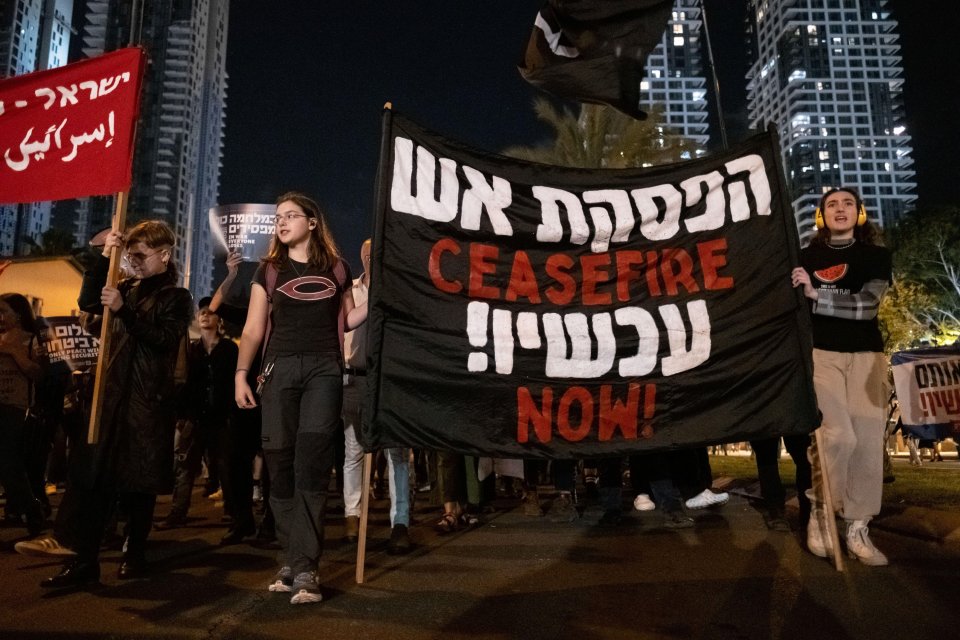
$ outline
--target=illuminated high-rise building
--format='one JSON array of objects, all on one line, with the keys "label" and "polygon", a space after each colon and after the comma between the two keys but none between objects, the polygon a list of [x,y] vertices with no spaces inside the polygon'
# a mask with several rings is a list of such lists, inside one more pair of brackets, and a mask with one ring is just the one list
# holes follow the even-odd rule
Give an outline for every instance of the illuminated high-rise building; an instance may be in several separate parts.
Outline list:
[{"label": "illuminated high-rise building", "polygon": [[748,98],[752,128],[762,128],[772,121],[778,129],[786,175],[802,240],[814,234],[813,212],[823,192],[831,187],[842,185],[858,187],[871,218],[882,226],[896,223],[916,202],[913,164],[901,97],[903,77],[896,21],[891,17],[886,0],[749,0],[748,25],[753,62],[748,74]]},{"label": "illuminated high-rise building", "polygon": [[709,139],[708,124],[708,109],[703,60],[704,47],[701,42],[703,23],[701,19],[700,0],[675,0],[672,14],[662,41],[648,57],[645,66],[646,73],[641,85],[641,105],[656,104],[664,109],[664,122],[676,133],[696,142],[699,153],[704,153]]},{"label": "illuminated high-rise building", "polygon": [[[61,66],[67,63],[72,27],[73,0],[6,0],[0,3],[0,79]],[[0,255],[17,255],[27,252],[30,246],[41,243],[41,236],[50,227],[51,205],[50,201],[20,204],[0,204]]]},{"label": "illuminated high-rise building", "polygon": [[[227,88],[226,57],[229,0],[87,0],[82,34],[84,55],[90,57],[134,43],[145,47],[150,61],[144,83],[128,211],[129,224],[145,218],[161,218],[170,224],[178,238],[174,257],[195,297],[209,294],[212,286],[213,257],[206,212],[218,202]],[[95,198],[81,202],[74,218],[74,234],[82,241],[109,223],[112,209],[111,199]]]}]

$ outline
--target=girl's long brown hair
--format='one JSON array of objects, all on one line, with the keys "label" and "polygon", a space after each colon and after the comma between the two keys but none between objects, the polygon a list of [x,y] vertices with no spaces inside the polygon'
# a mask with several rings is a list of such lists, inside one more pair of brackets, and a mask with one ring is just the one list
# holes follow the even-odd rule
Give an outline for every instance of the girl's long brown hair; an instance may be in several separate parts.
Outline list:
[{"label": "girl's long brown hair", "polygon": [[[310,233],[310,241],[308,245],[308,263],[324,271],[332,270],[340,259],[341,253],[333,237],[325,218],[318,204],[304,193],[296,191],[290,191],[279,196],[276,201],[277,206],[287,201],[292,202],[301,208],[308,217],[316,220],[316,224]],[[268,253],[261,261],[271,263],[280,267],[285,266],[288,260],[288,247],[280,241],[276,233],[272,239]]]}]

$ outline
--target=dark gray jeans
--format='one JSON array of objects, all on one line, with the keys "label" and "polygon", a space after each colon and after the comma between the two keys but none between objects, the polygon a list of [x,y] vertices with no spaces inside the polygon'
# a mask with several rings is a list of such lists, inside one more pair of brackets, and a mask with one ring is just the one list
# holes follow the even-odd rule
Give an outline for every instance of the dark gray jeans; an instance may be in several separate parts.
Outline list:
[{"label": "dark gray jeans", "polygon": [[273,374],[262,390],[262,442],[271,482],[270,504],[276,520],[277,537],[282,549],[280,564],[291,567],[294,573],[316,570],[322,552],[324,511],[331,471],[334,463],[334,441],[340,422],[342,395],[342,370],[339,353],[297,353],[266,356],[266,362],[274,362]]}]

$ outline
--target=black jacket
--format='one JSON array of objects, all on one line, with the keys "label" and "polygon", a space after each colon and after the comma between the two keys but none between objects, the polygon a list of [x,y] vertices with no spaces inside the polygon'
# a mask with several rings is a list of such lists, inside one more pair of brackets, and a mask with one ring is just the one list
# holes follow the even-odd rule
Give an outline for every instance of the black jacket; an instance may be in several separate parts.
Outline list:
[{"label": "black jacket", "polygon": [[[176,412],[176,394],[174,374],[180,341],[184,338],[193,314],[193,301],[188,290],[176,286],[176,279],[169,271],[140,281],[133,279],[121,282],[119,288],[124,298],[124,305],[114,316],[109,357],[100,360],[107,366],[99,436],[92,470],[94,483],[104,488],[145,493],[170,493],[173,485],[173,446]],[[102,313],[100,294],[105,282],[110,262],[102,257],[92,269],[85,273],[78,303],[81,310],[93,313]]]}]

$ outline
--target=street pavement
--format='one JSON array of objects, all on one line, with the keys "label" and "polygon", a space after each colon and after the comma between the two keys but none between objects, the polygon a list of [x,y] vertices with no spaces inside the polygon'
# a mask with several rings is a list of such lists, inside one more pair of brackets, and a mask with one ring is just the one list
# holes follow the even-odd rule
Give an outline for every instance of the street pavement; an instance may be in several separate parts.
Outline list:
[{"label": "street pavement", "polygon": [[[409,556],[391,557],[383,550],[389,533],[386,500],[373,501],[364,584],[355,583],[356,546],[341,541],[343,513],[331,513],[321,573],[323,603],[292,606],[287,595],[266,592],[266,586],[276,567],[274,550],[247,545],[216,546],[224,530],[214,503],[197,495],[188,527],[151,534],[153,571],[149,579],[121,582],[115,576],[120,551],[104,552],[101,586],[80,591],[47,593],[37,583],[58,570],[57,562],[11,552],[21,530],[0,527],[0,639],[186,639],[417,638],[713,638],[724,639],[837,638],[956,638],[960,601],[960,522],[955,512],[908,509],[878,519],[870,534],[891,559],[889,567],[870,567],[848,560],[844,573],[802,549],[800,535],[768,531],[749,498],[752,488],[729,486],[736,491],[725,506],[694,512],[696,527],[678,531],[664,530],[660,512],[627,512],[618,528],[599,527],[600,508],[588,504],[580,520],[564,525],[522,515],[516,499],[498,499],[480,527],[441,537],[431,528],[440,511],[418,502],[411,531],[416,547]],[[165,514],[170,500],[161,498],[157,517]]]}]

